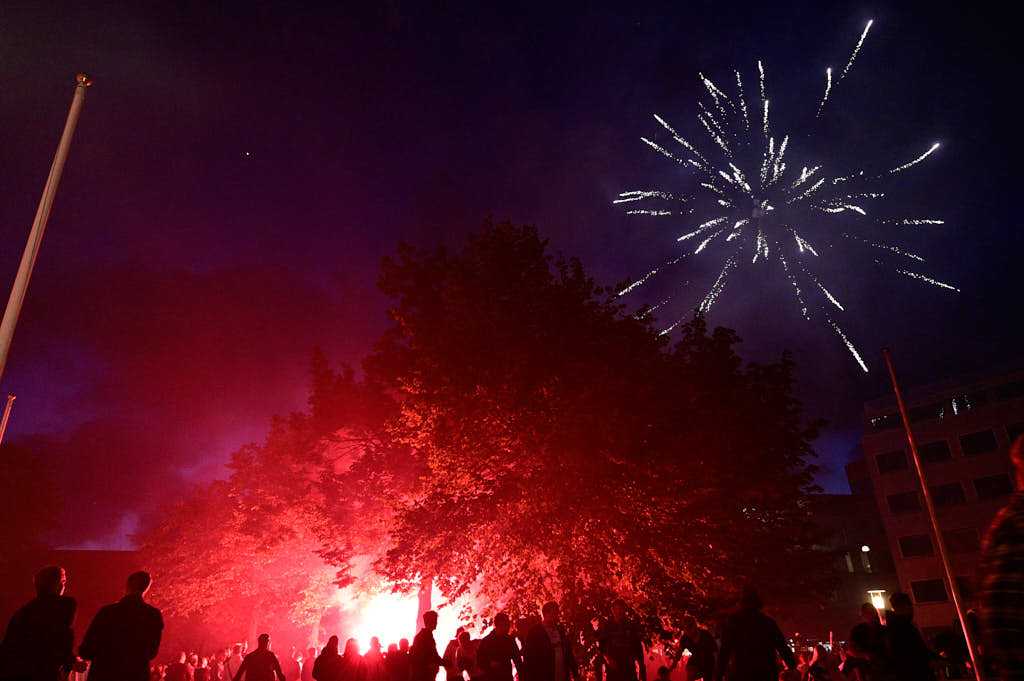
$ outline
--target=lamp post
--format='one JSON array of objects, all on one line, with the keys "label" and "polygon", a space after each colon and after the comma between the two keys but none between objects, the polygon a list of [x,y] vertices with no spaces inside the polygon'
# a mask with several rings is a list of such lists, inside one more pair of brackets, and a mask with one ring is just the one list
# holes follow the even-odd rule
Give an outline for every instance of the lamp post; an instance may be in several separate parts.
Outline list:
[{"label": "lamp post", "polygon": [[84,74],[80,73],[76,77],[76,85],[71,105],[55,156],[50,169],[10,295],[0,326],[0,379],[2,379],[15,329],[52,207],[72,139],[84,101],[85,91],[92,81]]},{"label": "lamp post", "polygon": [[911,428],[907,409],[897,380],[891,355],[888,349],[883,349],[883,356],[888,370],[917,478],[920,487],[942,565],[957,616],[961,625],[976,680],[981,681],[981,674],[977,662],[973,637],[965,617],[965,613],[960,593],[947,551],[946,543],[936,516],[932,499],[918,451],[916,440]]}]

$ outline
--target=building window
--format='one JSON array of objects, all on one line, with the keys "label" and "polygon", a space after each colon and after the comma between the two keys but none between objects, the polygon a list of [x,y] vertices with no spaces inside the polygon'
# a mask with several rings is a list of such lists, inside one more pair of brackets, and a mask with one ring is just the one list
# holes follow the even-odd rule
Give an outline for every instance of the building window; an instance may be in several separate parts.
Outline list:
[{"label": "building window", "polygon": [[929,420],[937,420],[942,418],[946,411],[944,403],[933,403],[931,404],[913,407],[909,411],[909,416],[911,423]]},{"label": "building window", "polygon": [[939,508],[958,505],[966,503],[966,497],[962,485],[958,482],[929,487],[934,505]]},{"label": "building window", "polygon": [[960,437],[960,441],[961,447],[965,456],[975,456],[990,452],[995,451],[998,447],[994,432],[990,430],[986,430],[964,435]]},{"label": "building window", "polygon": [[943,602],[947,601],[947,593],[942,579],[932,579],[911,582],[911,589],[913,593],[914,601],[918,603]]},{"label": "building window", "polygon": [[898,427],[901,423],[901,421],[898,413],[891,413],[884,415],[870,418],[870,424],[874,430],[884,430]]},{"label": "building window", "polygon": [[888,452],[876,456],[876,463],[880,474],[904,470],[908,469],[908,463],[904,451],[900,450]]},{"label": "building window", "polygon": [[931,442],[924,445],[919,448],[919,454],[923,462],[930,463],[941,463],[952,459],[952,454],[946,441],[942,440],[941,441]]},{"label": "building window", "polygon": [[978,532],[973,528],[961,528],[963,529],[948,530],[943,532],[944,541],[949,552],[953,554],[957,554],[972,553],[978,551],[980,545]]},{"label": "building window", "polygon": [[909,513],[921,510],[920,501],[917,492],[907,492],[903,493],[892,494],[887,496],[887,501],[891,512],[895,514]]},{"label": "building window", "polygon": [[1019,436],[1024,435],[1024,422],[1020,422],[1008,425],[1006,428],[1009,441],[1011,445]]},{"label": "building window", "polygon": [[925,534],[902,536],[898,541],[901,553],[904,558],[908,558],[926,556],[932,556],[934,553],[932,543],[929,535]]},{"label": "building window", "polygon": [[973,482],[979,500],[993,499],[1013,494],[1013,486],[1010,478],[1008,474],[999,474],[997,475],[987,476],[975,479]]}]

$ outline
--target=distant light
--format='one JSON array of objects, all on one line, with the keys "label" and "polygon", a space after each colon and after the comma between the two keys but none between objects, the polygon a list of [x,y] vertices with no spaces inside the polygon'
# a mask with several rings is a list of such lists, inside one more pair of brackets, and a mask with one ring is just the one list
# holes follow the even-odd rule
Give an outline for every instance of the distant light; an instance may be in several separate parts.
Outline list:
[{"label": "distant light", "polygon": [[881,611],[885,609],[885,600],[884,598],[885,590],[869,590],[868,593],[870,601],[875,609]]},{"label": "distant light", "polygon": [[871,550],[869,546],[867,545],[862,545],[861,547],[861,551],[865,553],[869,552]]}]

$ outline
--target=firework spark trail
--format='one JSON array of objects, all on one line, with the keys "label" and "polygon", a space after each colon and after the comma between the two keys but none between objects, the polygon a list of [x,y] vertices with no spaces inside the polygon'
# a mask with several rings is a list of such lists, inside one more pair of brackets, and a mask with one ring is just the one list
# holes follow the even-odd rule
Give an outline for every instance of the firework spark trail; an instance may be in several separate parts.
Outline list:
[{"label": "firework spark trail", "polygon": [[749,123],[748,112],[745,100],[741,74],[737,69],[735,72],[736,78],[738,97],[740,104],[742,117],[744,124],[744,129],[749,132]]},{"label": "firework spark trail", "polygon": [[816,118],[820,118],[822,112],[831,92],[832,84],[832,70],[830,66],[826,70],[826,86],[823,97],[820,103],[816,114]]},{"label": "firework spark trail", "polygon": [[921,162],[929,156],[941,146],[939,142],[935,142],[929,149],[918,157],[909,162],[888,171],[891,174],[896,174],[916,165]]},{"label": "firework spark trail", "polygon": [[677,241],[683,241],[691,238],[714,226],[726,221],[729,218],[722,216],[707,221],[699,225],[696,229],[677,238]]},{"label": "firework spark trail", "polygon": [[952,285],[935,279],[920,273],[900,268],[895,268],[895,271],[903,275],[932,285],[959,293],[960,289]]},{"label": "firework spark trail", "polygon": [[841,328],[828,314],[824,315],[827,322],[833,330],[839,337],[845,345],[850,353],[860,366],[865,373],[869,372],[868,368],[854,344],[848,338]]},{"label": "firework spark trail", "polygon": [[[704,221],[676,239],[680,242],[700,237],[695,248],[655,268],[618,293],[627,294],[688,256],[721,257],[722,267],[713,284],[696,306],[696,313],[706,314],[721,295],[732,270],[775,257],[780,261],[805,319],[812,319],[809,303],[813,302],[814,314],[830,327],[864,371],[868,367],[843,329],[824,309],[846,311],[842,303],[807,265],[822,255],[804,234],[810,233],[827,248],[823,254],[843,258],[852,248],[871,249],[877,264],[921,282],[957,292],[955,286],[892,263],[894,255],[923,263],[923,257],[890,243],[873,241],[852,232],[867,225],[895,225],[913,227],[944,224],[943,219],[910,217],[876,218],[878,201],[887,195],[872,183],[884,182],[924,161],[938,149],[938,143],[910,161],[877,175],[855,170],[840,176],[811,162],[787,176],[787,152],[792,160],[789,142],[804,139],[799,130],[780,136],[781,142],[773,134],[764,63],[756,61],[759,100],[752,100],[749,112],[741,72],[735,69],[736,91],[729,96],[703,73],[698,75],[703,86],[697,100],[697,122],[707,136],[690,143],[660,116],[654,118],[684,150],[676,153],[645,137],[642,141],[663,156],[696,173],[697,190],[683,195],[653,188],[620,193],[613,203],[639,207],[626,213],[658,217],[697,213]],[[874,22],[868,22],[841,72],[826,68],[826,85],[815,118],[824,116],[833,91],[851,70]],[[648,200],[653,202],[678,201],[686,205],[677,211],[665,210],[665,204],[636,204]],[[753,255],[749,264],[740,260],[748,246]],[[661,332],[666,334],[683,322],[684,317]],[[760,121],[751,121],[752,115],[760,115]],[[804,297],[814,291],[812,302]],[[669,298],[654,307],[662,308]]]},{"label": "firework spark trail", "polygon": [[676,141],[688,151],[693,154],[702,162],[705,167],[709,165],[707,159],[702,156],[697,149],[693,146],[673,129],[663,118],[656,114],[654,114],[654,118],[671,134]]},{"label": "firework spark trail", "polygon": [[728,259],[719,274],[716,280],[698,307],[699,312],[703,314],[707,313],[717,300],[723,291],[730,272],[736,265],[738,261],[738,256],[743,247],[739,247],[737,253]]},{"label": "firework spark trail", "polygon": [[941,225],[946,224],[944,220],[925,218],[919,219],[905,218],[907,219],[895,220],[883,220],[881,224],[893,224],[909,226],[932,225]]},{"label": "firework spark trail", "polygon": [[841,236],[848,239],[859,241],[874,248],[889,251],[901,256],[921,262],[925,262],[924,258],[914,253],[905,250],[892,244],[878,243],[847,233],[842,233]]},{"label": "firework spark trail", "polygon": [[859,40],[854,49],[843,71],[840,76],[840,81],[846,77],[859,53],[862,46],[873,23],[873,19],[868,21]]}]

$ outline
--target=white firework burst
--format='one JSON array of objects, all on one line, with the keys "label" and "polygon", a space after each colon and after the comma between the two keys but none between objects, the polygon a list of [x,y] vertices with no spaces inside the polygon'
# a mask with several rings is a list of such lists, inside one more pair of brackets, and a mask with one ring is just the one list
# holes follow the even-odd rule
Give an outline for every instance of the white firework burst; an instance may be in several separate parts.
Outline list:
[{"label": "white firework burst", "polygon": [[[628,213],[656,217],[686,215],[695,216],[678,239],[686,249],[620,291],[619,296],[629,294],[672,266],[694,256],[720,258],[721,266],[717,277],[695,306],[697,313],[706,314],[720,297],[731,272],[741,266],[756,266],[776,258],[805,319],[819,321],[833,332],[864,371],[869,370],[859,351],[831,314],[846,309],[814,271],[814,261],[825,255],[843,257],[843,246],[872,249],[873,262],[920,282],[955,292],[957,287],[906,267],[906,261],[925,262],[922,257],[898,245],[855,234],[854,230],[871,225],[913,226],[942,225],[945,221],[929,217],[896,217],[877,214],[887,193],[878,190],[880,184],[923,162],[941,147],[937,141],[914,158],[878,172],[835,168],[835,163],[812,159],[799,169],[787,169],[786,154],[791,159],[804,136],[786,134],[770,116],[763,61],[757,60],[757,100],[748,108],[740,70],[732,70],[736,83],[733,94],[721,88],[704,74],[698,74],[707,99],[698,101],[698,124],[708,142],[700,145],[685,139],[664,117],[654,114],[655,120],[671,139],[665,142],[641,138],[650,148],[696,175],[693,191],[683,194],[655,188],[622,192],[613,202],[628,204]],[[831,104],[837,85],[847,77],[874,22],[869,20],[838,77],[830,66],[826,71],[825,88],[813,118],[819,119]],[[661,331],[666,334],[678,326],[684,317]],[[813,227],[813,243],[805,227]]]}]

